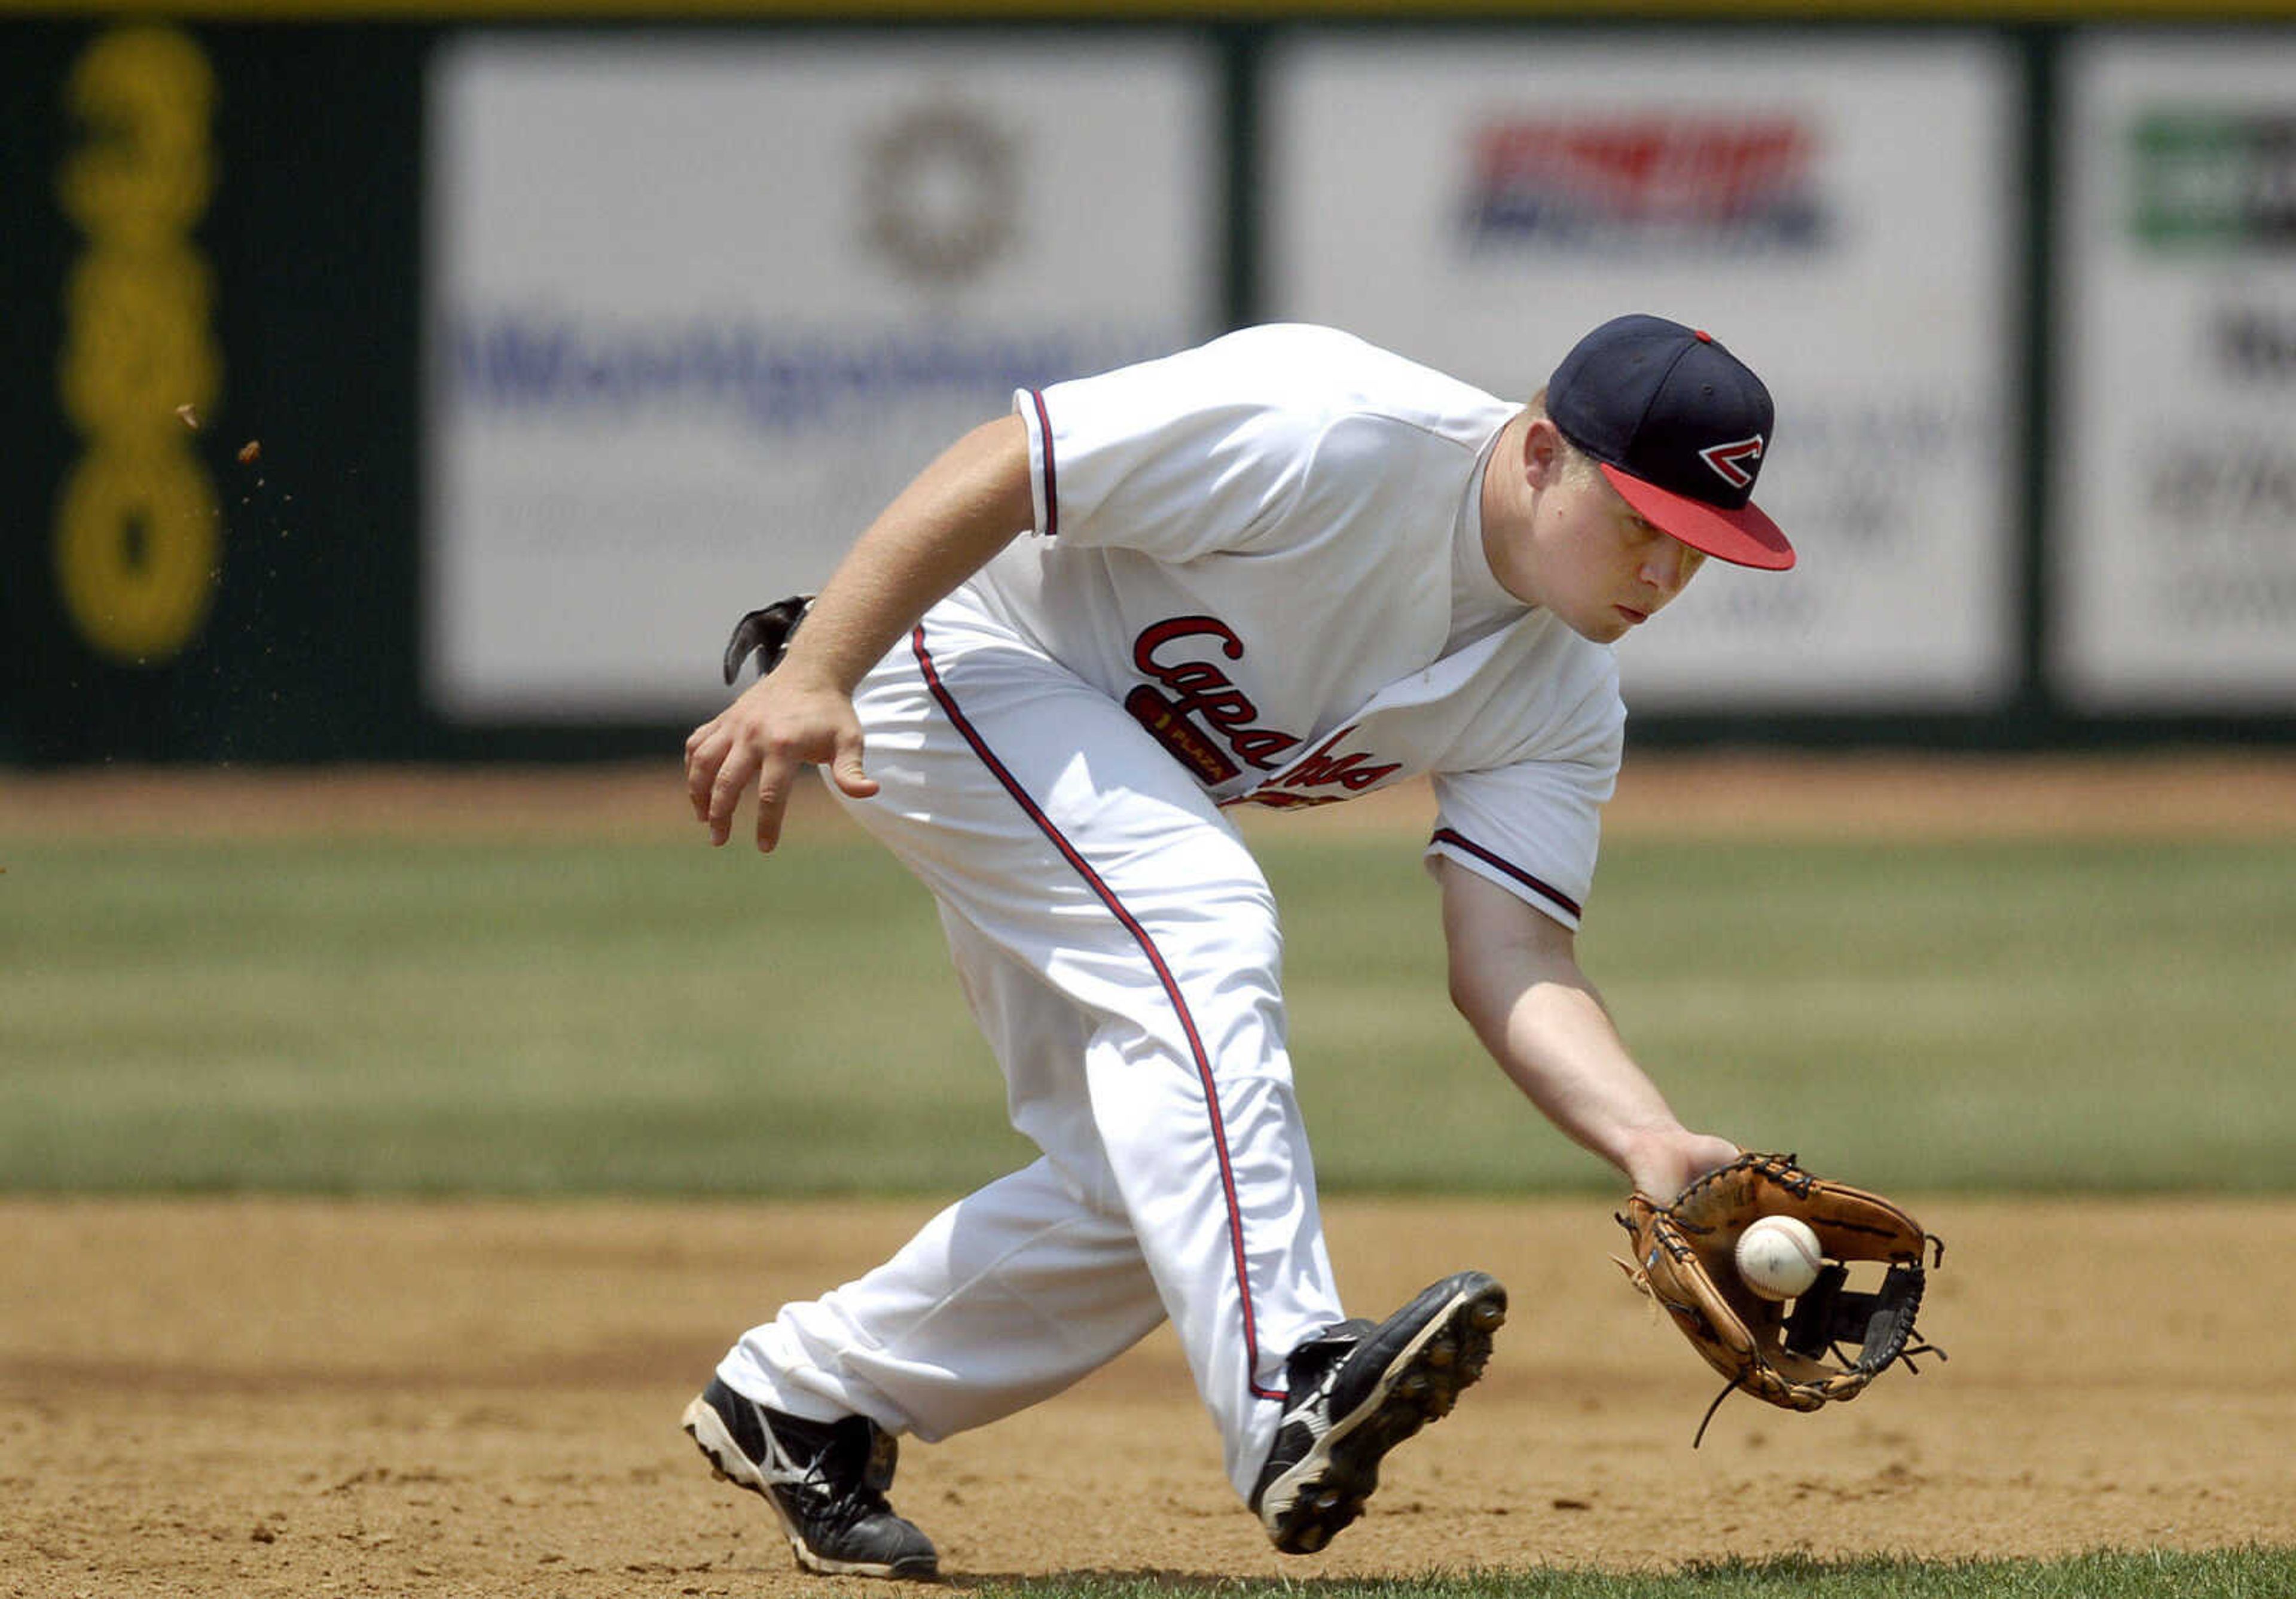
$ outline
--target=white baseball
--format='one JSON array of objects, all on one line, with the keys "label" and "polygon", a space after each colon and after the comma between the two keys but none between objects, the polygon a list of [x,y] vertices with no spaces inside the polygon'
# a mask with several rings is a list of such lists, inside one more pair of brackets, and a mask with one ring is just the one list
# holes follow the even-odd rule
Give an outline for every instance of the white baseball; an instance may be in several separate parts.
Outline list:
[{"label": "white baseball", "polygon": [[1808,1291],[1817,1276],[1824,1263],[1823,1249],[1813,1229],[1795,1218],[1768,1215],[1751,1223],[1741,1235],[1734,1251],[1735,1267],[1745,1286],[1764,1299],[1780,1302]]}]

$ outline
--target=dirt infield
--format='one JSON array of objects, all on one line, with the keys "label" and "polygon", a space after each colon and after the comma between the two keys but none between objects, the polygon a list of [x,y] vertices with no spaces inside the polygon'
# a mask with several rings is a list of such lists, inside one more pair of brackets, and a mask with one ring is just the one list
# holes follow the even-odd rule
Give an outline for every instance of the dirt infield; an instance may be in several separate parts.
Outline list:
[{"label": "dirt infield", "polygon": [[[2296,1497],[2296,1351],[2284,1336],[2284,1307],[2296,1300],[2296,1207],[2173,1201],[2076,1207],[1934,1199],[1920,1210],[1949,1245],[1923,1325],[1953,1356],[1818,1416],[1792,1416],[1734,1399],[1694,1454],[1690,1439],[1715,1385],[1603,1259],[1620,1235],[1601,1203],[1333,1206],[1330,1226],[1344,1285],[1361,1309],[1398,1303],[1435,1262],[1486,1265],[1512,1286],[1514,1311],[1488,1377],[1451,1418],[1394,1456],[1371,1513],[1324,1555],[1280,1562],[1225,1488],[1213,1440],[1167,1332],[1036,1412],[906,1455],[896,1502],[936,1537],[955,1582],[1068,1571],[1154,1572],[1188,1578],[1414,1575],[1437,1567],[1630,1566],[1798,1550],[1966,1556],[2287,1541]],[[714,1482],[675,1424],[682,1404],[743,1324],[882,1256],[924,1217],[922,1207],[0,1201],[0,1595],[768,1595],[882,1586],[800,1580],[758,1502]]]},{"label": "dirt infield", "polygon": [[[2112,757],[1745,753],[1637,755],[1629,758],[1604,819],[1609,835],[1972,838],[2015,836],[2237,838],[2284,837],[2296,830],[2296,751],[2208,749]],[[82,768],[0,774],[0,837],[307,835],[601,838],[692,841],[696,836],[676,758],[598,767]],[[1329,831],[1423,833],[1433,803],[1423,781],[1339,805],[1278,816],[1245,806],[1236,813],[1244,826],[1298,836]],[[849,826],[810,781],[800,787],[790,838]]]}]

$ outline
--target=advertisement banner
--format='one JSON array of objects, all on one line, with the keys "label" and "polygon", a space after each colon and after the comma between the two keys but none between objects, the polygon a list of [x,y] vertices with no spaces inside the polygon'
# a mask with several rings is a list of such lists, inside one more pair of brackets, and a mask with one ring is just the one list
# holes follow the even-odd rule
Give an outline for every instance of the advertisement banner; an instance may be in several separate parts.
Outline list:
[{"label": "advertisement banner", "polygon": [[2061,386],[2057,395],[2050,666],[2057,690],[2075,707],[2095,711],[2284,711],[2296,707],[2296,38],[2285,33],[2251,37],[2108,35],[2077,43],[2067,62],[2059,258]]},{"label": "advertisement banner", "polygon": [[2020,185],[2014,63],[1997,41],[1952,36],[1866,42],[1833,36],[1603,36],[1570,32],[1420,42],[1316,37],[1275,51],[1270,73],[1267,254],[1272,310],[1285,317],[1335,324],[1511,398],[1529,399],[1578,336],[1612,315],[1650,311],[1710,331],[1763,375],[1777,403],[1776,437],[1756,496],[1798,543],[1801,564],[1784,577],[1710,565],[1661,620],[1620,646],[1632,706],[1665,710],[1984,709],[2001,701],[2014,680],[2014,447],[2006,430],[2019,354],[2013,312]]},{"label": "advertisement banner", "polygon": [[717,655],[742,611],[820,583],[863,525],[962,431],[1009,410],[1013,390],[1163,353],[1216,332],[1222,246],[1217,71],[1203,45],[1171,37],[1055,41],[967,34],[830,37],[472,35],[441,48],[430,79],[430,235],[426,369],[426,693],[444,715],[474,721],[693,716],[723,702]]}]

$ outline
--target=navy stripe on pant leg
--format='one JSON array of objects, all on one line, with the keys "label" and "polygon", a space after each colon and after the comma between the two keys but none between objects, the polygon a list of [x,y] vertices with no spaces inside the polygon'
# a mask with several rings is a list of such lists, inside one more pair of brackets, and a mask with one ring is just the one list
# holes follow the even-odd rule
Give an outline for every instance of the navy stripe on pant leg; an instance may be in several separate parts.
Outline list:
[{"label": "navy stripe on pant leg", "polygon": [[980,759],[1138,945],[1158,979],[1184,1029],[1204,1094],[1215,1139],[1226,1210],[1234,1265],[1242,1303],[1250,1391],[1260,1398],[1281,1400],[1284,1393],[1262,1388],[1256,1380],[1259,1361],[1255,1314],[1250,1286],[1241,1213],[1225,1128],[1211,1064],[1184,995],[1151,936],[992,750],[964,713],[940,677],[927,648],[922,625],[913,630],[912,648],[930,692]]}]

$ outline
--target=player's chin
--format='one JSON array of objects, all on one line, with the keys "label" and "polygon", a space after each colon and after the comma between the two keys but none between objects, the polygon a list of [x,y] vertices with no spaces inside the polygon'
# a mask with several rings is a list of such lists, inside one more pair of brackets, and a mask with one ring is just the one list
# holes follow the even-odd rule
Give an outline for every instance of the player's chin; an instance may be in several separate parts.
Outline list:
[{"label": "player's chin", "polygon": [[1620,608],[1612,607],[1594,614],[1576,614],[1558,611],[1558,616],[1576,633],[1591,642],[1604,644],[1615,643],[1632,630],[1637,619],[1624,614]]}]

